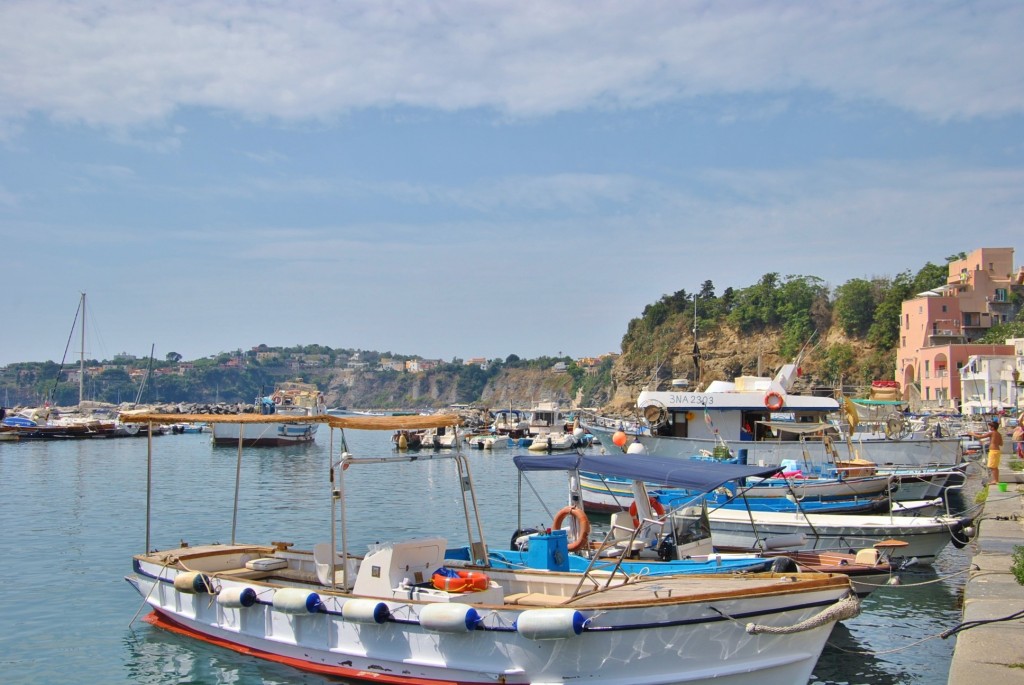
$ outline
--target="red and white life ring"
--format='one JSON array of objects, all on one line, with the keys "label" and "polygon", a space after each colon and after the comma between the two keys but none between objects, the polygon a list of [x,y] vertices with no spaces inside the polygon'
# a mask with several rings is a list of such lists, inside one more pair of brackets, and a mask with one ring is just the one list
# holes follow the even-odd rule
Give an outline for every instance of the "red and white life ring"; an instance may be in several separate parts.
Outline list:
[{"label": "red and white life ring", "polygon": [[[655,497],[651,496],[649,499],[649,503],[652,510],[659,518],[664,516],[665,510],[663,506]],[[638,528],[640,524],[638,509],[635,499],[631,504],[629,509],[629,513],[632,518],[634,528]]]},{"label": "red and white life ring", "polygon": [[569,539],[568,550],[575,551],[583,547],[588,544],[591,528],[590,522],[582,508],[573,506],[566,506],[559,510],[556,514],[553,521],[552,528],[556,530],[560,529],[567,516],[571,516],[576,520],[578,531],[577,537]]},{"label": "red and white life ring", "polygon": [[764,398],[764,403],[767,409],[771,411],[778,411],[782,409],[784,405],[784,400],[781,394],[775,391],[769,391]]},{"label": "red and white life ring", "polygon": [[489,587],[490,579],[486,574],[480,572],[459,570],[455,570],[453,575],[437,572],[432,575],[432,583],[434,588],[448,592],[454,593],[473,592],[485,590]]},{"label": "red and white life ring", "polygon": [[279,405],[282,403],[282,397],[279,395],[275,395],[274,397],[273,395],[273,400],[274,404]]}]

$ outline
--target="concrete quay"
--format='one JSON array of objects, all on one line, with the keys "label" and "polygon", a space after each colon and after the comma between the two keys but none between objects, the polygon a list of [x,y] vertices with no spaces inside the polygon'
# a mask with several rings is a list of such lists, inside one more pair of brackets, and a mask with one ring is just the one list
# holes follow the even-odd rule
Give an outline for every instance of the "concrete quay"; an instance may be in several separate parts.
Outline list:
[{"label": "concrete quay", "polygon": [[[948,685],[1007,685],[1024,683],[1024,585],[1018,584],[1011,570],[1014,546],[1024,546],[1024,473],[1008,471],[1005,456],[1001,477],[1008,485],[1006,492],[1001,492],[997,486],[989,486],[983,513],[975,523],[978,533],[974,543],[970,570],[964,589],[963,624],[981,623],[958,632],[948,679]],[[998,621],[1016,614],[1021,614],[1016,619]]]}]

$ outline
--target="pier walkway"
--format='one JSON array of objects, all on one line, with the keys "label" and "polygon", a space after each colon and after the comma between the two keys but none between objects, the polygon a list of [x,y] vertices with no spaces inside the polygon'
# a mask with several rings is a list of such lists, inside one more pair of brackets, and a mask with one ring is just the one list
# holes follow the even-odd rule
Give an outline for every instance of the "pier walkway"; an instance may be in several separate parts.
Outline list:
[{"label": "pier walkway", "polygon": [[1001,492],[997,486],[988,486],[988,496],[981,519],[977,523],[978,535],[974,544],[974,554],[964,590],[963,626],[972,626],[958,632],[947,685],[1007,685],[1024,683],[1024,585],[1019,584],[1010,569],[1015,545],[1024,547],[1024,474],[1010,471],[1004,466],[1003,479],[1008,483],[1007,492]]}]

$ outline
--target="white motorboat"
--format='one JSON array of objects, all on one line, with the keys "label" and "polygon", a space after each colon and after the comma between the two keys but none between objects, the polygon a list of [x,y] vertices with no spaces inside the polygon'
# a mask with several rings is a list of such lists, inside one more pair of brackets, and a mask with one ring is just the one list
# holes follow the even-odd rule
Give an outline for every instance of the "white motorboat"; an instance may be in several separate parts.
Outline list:
[{"label": "white motorboat", "polygon": [[278,384],[271,395],[258,399],[256,403],[258,414],[248,415],[266,417],[266,420],[250,421],[235,424],[221,423],[212,423],[212,440],[215,445],[236,445],[240,442],[245,446],[279,446],[312,442],[315,438],[318,425],[315,421],[301,422],[275,422],[276,417],[309,418],[326,415],[326,407],[323,395],[315,384],[291,381]]},{"label": "white motorboat", "polygon": [[[413,685],[462,683],[475,685],[586,682],[598,685],[746,684],[781,685],[807,681],[836,621],[856,614],[858,605],[846,576],[822,574],[777,574],[620,577],[589,584],[579,573],[491,568],[467,456],[458,451],[358,458],[346,452],[333,456],[322,487],[325,517],[330,516],[331,539],[305,550],[284,542],[245,543],[235,539],[239,488],[246,480],[241,449],[234,488],[235,512],[227,542],[157,549],[150,544],[151,513],[147,506],[145,550],[133,557],[133,572],[126,578],[153,611],[146,620],[157,626],[251,656],[342,679]],[[424,486],[445,470],[458,482],[468,550],[478,570],[470,571],[445,562],[448,539],[436,536],[376,543],[360,556],[348,550],[346,471],[400,462],[405,469],[431,462]],[[455,416],[363,418],[323,415],[313,419],[337,429],[410,429],[459,423]],[[381,501],[388,516],[416,516],[417,499],[393,497]],[[154,441],[148,441],[149,488],[161,483],[176,498],[175,485],[153,477],[161,467],[152,452]],[[196,420],[192,417],[152,414],[132,419],[152,424]],[[315,488],[288,506],[306,506]],[[210,539],[223,539],[225,530],[210,530]],[[217,416],[207,421],[239,421],[238,417]],[[441,460],[452,460],[452,469],[436,468]]]},{"label": "white motorboat", "polygon": [[577,445],[577,440],[572,433],[566,432],[547,432],[535,435],[527,449],[531,451],[561,451],[574,449]]}]

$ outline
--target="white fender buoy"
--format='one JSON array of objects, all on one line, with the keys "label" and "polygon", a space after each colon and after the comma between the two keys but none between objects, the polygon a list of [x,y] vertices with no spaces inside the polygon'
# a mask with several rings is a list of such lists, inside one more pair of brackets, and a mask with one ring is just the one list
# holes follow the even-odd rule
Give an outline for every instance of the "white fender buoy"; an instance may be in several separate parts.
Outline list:
[{"label": "white fender buoy", "polygon": [[349,599],[342,607],[342,616],[345,621],[361,623],[384,624],[391,615],[389,608],[384,602],[362,599]]},{"label": "white fender buoy", "polygon": [[254,588],[246,586],[242,587],[238,587],[222,588],[216,598],[217,603],[225,607],[232,608],[252,607],[256,602],[257,598],[257,594]]},{"label": "white fender buoy", "polygon": [[177,574],[174,579],[174,586],[177,591],[188,594],[206,594],[212,591],[212,583],[209,577],[199,572],[187,572]]},{"label": "white fender buoy", "polygon": [[581,635],[587,619],[579,611],[572,609],[534,609],[522,612],[515,623],[515,628],[520,635],[532,640],[561,639]]},{"label": "white fender buoy", "polygon": [[420,611],[419,620],[422,627],[433,632],[462,633],[475,629],[481,618],[475,608],[461,603],[438,603],[425,605]]},{"label": "white fender buoy", "polygon": [[316,613],[320,608],[322,603],[318,594],[298,588],[282,588],[275,591],[273,598],[273,608],[284,613],[297,614]]},{"label": "white fender buoy", "polygon": [[642,443],[638,441],[634,441],[627,449],[627,454],[646,454],[647,452],[646,448]]}]

